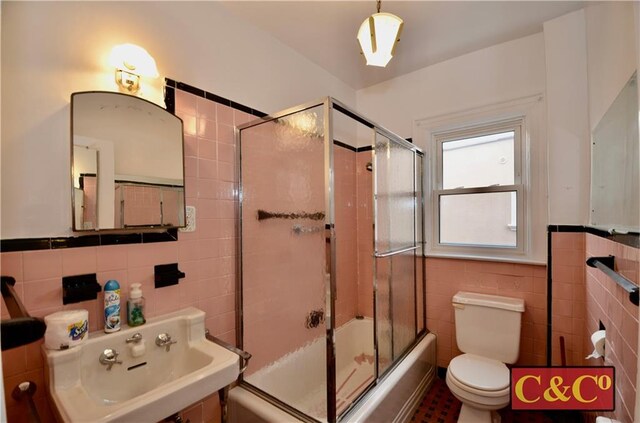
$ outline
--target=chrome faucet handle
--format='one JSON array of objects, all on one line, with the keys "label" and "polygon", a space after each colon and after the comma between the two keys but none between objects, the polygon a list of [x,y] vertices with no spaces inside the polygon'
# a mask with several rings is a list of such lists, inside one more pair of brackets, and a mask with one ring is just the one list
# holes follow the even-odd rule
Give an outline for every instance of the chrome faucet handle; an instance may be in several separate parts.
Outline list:
[{"label": "chrome faucet handle", "polygon": [[125,343],[139,343],[142,339],[142,334],[140,333],[136,333],[131,337],[126,339]]},{"label": "chrome faucet handle", "polygon": [[165,347],[166,351],[170,351],[170,348],[172,344],[176,344],[178,342],[176,341],[171,339],[171,335],[167,333],[162,333],[157,336],[155,340],[155,344],[160,347]]},{"label": "chrome faucet handle", "polygon": [[99,357],[99,361],[102,365],[106,365],[109,372],[114,364],[122,364],[123,362],[117,359],[120,354],[114,349],[107,348],[103,352]]}]

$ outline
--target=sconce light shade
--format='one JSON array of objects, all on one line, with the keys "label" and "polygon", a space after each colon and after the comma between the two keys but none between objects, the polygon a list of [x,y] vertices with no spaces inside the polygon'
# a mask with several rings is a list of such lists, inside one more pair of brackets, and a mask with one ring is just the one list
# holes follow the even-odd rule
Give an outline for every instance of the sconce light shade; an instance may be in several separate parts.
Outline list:
[{"label": "sconce light shade", "polygon": [[357,37],[362,51],[366,59],[366,64],[372,66],[385,67],[389,62],[393,56],[395,46],[399,40],[403,25],[403,20],[397,16],[389,13],[377,13],[372,15],[363,22],[359,29]]},{"label": "sconce light shade", "polygon": [[143,48],[132,44],[123,44],[113,47],[110,57],[110,64],[116,68],[116,81],[120,87],[133,94],[139,90],[139,82],[140,76],[151,77],[157,77],[159,76],[155,61],[151,55]]}]

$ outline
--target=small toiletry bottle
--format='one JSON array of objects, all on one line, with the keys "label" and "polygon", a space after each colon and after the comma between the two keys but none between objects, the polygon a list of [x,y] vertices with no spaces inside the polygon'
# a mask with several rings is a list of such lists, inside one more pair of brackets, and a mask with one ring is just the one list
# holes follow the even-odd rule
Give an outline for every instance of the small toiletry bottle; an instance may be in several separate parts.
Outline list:
[{"label": "small toiletry bottle", "polygon": [[115,332],[120,330],[120,284],[115,280],[109,280],[104,287],[104,312],[105,322],[104,331],[107,333]]},{"label": "small toiletry bottle", "polygon": [[144,316],[145,310],[145,300],[143,296],[140,288],[141,284],[137,283],[133,283],[131,287],[129,298],[127,302],[127,321],[129,326],[138,326],[144,324],[146,321]]}]

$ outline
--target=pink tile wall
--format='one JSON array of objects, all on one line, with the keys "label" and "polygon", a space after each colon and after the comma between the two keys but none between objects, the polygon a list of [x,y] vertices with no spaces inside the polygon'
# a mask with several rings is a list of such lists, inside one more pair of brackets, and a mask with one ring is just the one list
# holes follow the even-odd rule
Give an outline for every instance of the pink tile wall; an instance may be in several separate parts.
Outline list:
[{"label": "pink tile wall", "polygon": [[[598,329],[600,320],[605,325],[607,333],[605,361],[589,360],[589,365],[601,364],[615,366],[616,376],[616,410],[609,414],[613,418],[626,423],[634,421],[635,411],[638,333],[638,308],[628,300],[628,295],[625,291],[598,269],[586,266],[586,310],[584,331],[582,339],[584,352],[591,352],[593,348],[590,342],[590,334]],[[640,259],[640,249],[630,247],[587,233],[585,237],[586,253],[582,258],[583,262],[587,257],[615,255],[616,259],[616,270],[638,285],[640,281],[639,267]]]},{"label": "pink tile wall", "polygon": [[373,318],[373,211],[372,172],[366,170],[366,164],[372,161],[372,155],[371,151],[364,151],[356,154],[356,166],[357,212],[357,241],[358,263],[358,306],[357,314]]},{"label": "pink tile wall", "polygon": [[[176,112],[185,121],[185,145],[186,203],[197,207],[197,230],[190,233],[179,233],[179,242],[174,242],[2,253],[0,265],[2,274],[14,276],[17,280],[16,289],[27,309],[33,316],[42,316],[63,309],[85,308],[89,310],[91,331],[102,329],[102,294],[97,300],[62,306],[61,280],[63,276],[95,272],[101,285],[109,279],[116,279],[121,283],[123,305],[127,299],[129,286],[136,282],[140,282],[147,302],[147,316],[152,317],[188,306],[195,306],[207,312],[206,325],[212,333],[231,343],[235,343],[235,215],[236,198],[234,162],[235,156],[233,126],[251,120],[248,114],[176,90]],[[18,383],[27,379],[37,382],[36,404],[45,422],[53,421],[45,395],[43,365],[40,350],[41,341],[2,353],[5,397],[9,422],[27,421],[26,409],[14,401],[9,394]],[[176,262],[187,275],[178,285],[159,289],[153,287],[153,265]],[[217,394],[189,407],[187,413],[192,422],[219,420]],[[7,318],[6,308],[2,302],[2,318]]]},{"label": "pink tile wall", "polygon": [[565,347],[566,365],[583,365],[584,357],[589,353],[583,347],[586,296],[585,285],[585,233],[578,233],[554,232],[552,236],[551,252],[552,256],[552,365],[561,365],[560,337],[564,337]]},{"label": "pink tile wall", "polygon": [[356,156],[355,152],[339,146],[334,146],[334,164],[335,212],[337,271],[336,325],[338,327],[352,319],[357,315],[358,297],[358,252],[357,248],[358,238],[357,209]]},{"label": "pink tile wall", "polygon": [[525,299],[525,311],[523,315],[519,358],[518,365],[544,365],[546,361],[546,291],[547,279],[545,266],[437,258],[426,258],[425,263],[427,297],[426,304],[428,329],[438,335],[437,350],[437,366],[446,367],[452,358],[462,353],[457,347],[455,335],[454,313],[451,303],[453,295],[459,291],[467,291]]}]

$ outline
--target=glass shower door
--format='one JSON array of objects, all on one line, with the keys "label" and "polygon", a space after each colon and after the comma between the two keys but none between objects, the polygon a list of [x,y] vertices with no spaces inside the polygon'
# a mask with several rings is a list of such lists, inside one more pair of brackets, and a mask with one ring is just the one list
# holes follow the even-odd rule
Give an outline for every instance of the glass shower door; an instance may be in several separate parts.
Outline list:
[{"label": "glass shower door", "polygon": [[327,419],[326,327],[324,321],[328,312],[326,303],[329,275],[327,271],[325,227],[326,207],[326,166],[324,127],[324,107],[320,105],[240,129],[242,240],[242,347],[252,353],[253,357],[243,379],[263,393],[297,411],[321,421]]},{"label": "glass shower door", "polygon": [[377,131],[376,135],[374,177],[375,229],[376,315],[377,319],[378,375],[382,375],[389,367],[416,339],[417,326],[416,309],[416,252],[417,247],[416,230],[416,207],[415,152],[399,141]]}]

